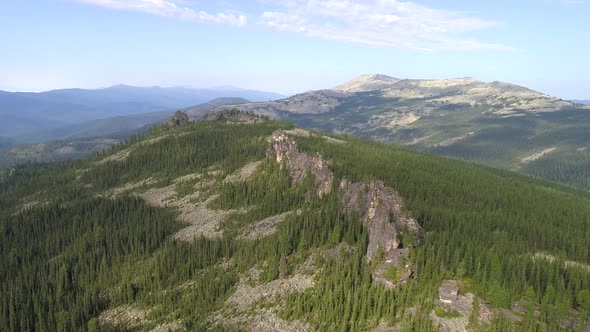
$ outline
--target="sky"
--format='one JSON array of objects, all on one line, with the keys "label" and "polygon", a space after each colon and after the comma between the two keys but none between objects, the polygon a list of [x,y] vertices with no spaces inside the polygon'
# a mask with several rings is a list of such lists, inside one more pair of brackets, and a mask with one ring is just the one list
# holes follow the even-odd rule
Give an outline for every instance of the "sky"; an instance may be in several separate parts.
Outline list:
[{"label": "sky", "polygon": [[440,79],[470,76],[483,81],[501,81],[519,84],[563,99],[590,99],[590,0],[506,0],[484,1],[462,0],[425,0],[407,1],[385,0],[250,0],[0,0],[0,91],[40,91],[61,88],[97,88],[120,84],[143,86],[187,86],[199,88],[227,85],[289,94],[332,87],[363,74],[384,74],[400,78]]}]

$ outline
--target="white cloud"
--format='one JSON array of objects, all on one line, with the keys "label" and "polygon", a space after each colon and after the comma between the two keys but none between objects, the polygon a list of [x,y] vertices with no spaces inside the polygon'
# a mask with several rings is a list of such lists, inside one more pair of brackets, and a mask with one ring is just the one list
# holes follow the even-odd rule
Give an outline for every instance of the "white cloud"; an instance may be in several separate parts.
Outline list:
[{"label": "white cloud", "polygon": [[264,12],[260,17],[261,24],[283,31],[299,32],[314,37],[373,46],[425,51],[448,50],[500,50],[507,51],[515,49],[504,45],[479,41],[461,35],[472,31],[494,27],[496,22],[470,17],[460,12],[435,9],[412,2],[392,0],[275,0],[278,10]]},{"label": "white cloud", "polygon": [[204,11],[198,11],[186,6],[181,5],[181,1],[177,0],[74,0],[76,1],[119,10],[125,10],[136,11],[178,19],[208,23],[227,24],[240,27],[247,25],[247,18],[243,14],[231,11],[212,14]]}]

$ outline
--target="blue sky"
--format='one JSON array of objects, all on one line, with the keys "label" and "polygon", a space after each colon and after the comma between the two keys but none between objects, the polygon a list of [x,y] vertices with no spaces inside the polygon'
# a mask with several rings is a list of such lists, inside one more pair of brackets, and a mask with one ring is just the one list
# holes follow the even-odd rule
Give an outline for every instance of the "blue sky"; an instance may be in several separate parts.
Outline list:
[{"label": "blue sky", "polygon": [[227,85],[281,92],[286,94],[331,87],[362,74],[380,73],[402,78],[445,78],[470,76],[485,81],[504,81],[519,84],[562,98],[590,99],[590,0],[502,0],[490,1],[456,0],[441,1],[429,0],[406,1],[384,0],[254,0],[250,1],[156,0],[1,0],[0,5],[0,89],[12,91],[35,91],[71,87],[94,88],[117,84],[208,87]]}]

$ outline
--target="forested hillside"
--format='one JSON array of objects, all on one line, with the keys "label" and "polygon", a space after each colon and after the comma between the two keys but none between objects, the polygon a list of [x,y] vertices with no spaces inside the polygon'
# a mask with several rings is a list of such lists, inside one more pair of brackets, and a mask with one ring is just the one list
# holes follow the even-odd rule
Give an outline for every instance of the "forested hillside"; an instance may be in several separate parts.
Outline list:
[{"label": "forested hillside", "polygon": [[206,121],[161,126],[86,160],[20,166],[0,173],[0,331],[218,330],[223,331],[421,331],[466,329],[474,331],[588,331],[590,306],[590,195],[518,174],[344,136],[327,136],[249,114],[230,112]]},{"label": "forested hillside", "polygon": [[251,111],[295,124],[304,128],[349,135],[361,138],[404,145],[409,148],[539,176],[590,191],[590,151],[587,145],[590,139],[590,107],[555,98],[514,84],[499,82],[484,82],[469,78],[438,80],[397,79],[383,75],[363,75],[332,89],[305,92],[285,99],[261,103],[241,103],[233,106],[245,111]]}]

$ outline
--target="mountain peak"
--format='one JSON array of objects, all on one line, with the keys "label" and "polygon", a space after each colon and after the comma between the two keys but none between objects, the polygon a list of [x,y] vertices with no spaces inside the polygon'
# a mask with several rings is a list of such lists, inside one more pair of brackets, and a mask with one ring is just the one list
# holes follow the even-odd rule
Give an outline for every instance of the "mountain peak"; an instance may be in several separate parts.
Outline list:
[{"label": "mountain peak", "polygon": [[372,74],[368,75],[362,75],[334,88],[334,90],[338,90],[348,92],[361,92],[379,90],[387,88],[400,81],[400,79],[381,74]]}]

